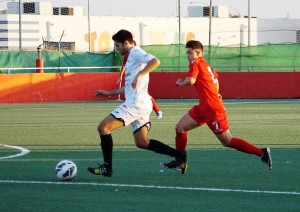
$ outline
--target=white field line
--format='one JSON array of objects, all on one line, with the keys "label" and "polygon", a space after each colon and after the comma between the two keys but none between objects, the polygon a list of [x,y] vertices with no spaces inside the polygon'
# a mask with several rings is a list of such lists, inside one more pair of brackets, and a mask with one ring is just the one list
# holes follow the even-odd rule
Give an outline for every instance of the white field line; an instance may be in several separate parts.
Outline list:
[{"label": "white field line", "polygon": [[25,155],[29,153],[30,151],[28,149],[18,146],[8,145],[4,144],[0,144],[0,146],[1,146],[9,148],[17,149],[21,151],[20,153],[16,154],[3,157],[0,157],[0,161],[2,159],[7,159],[11,158],[20,157]]},{"label": "white field line", "polygon": [[119,184],[103,183],[99,183],[77,182],[67,182],[59,181],[61,182],[41,181],[30,181],[8,180],[0,180],[0,184],[40,184],[61,185],[79,185],[90,186],[115,187],[119,188],[123,187],[132,188],[153,189],[175,190],[188,190],[199,191],[220,192],[228,192],[249,193],[260,193],[267,194],[288,195],[300,195],[300,192],[278,191],[274,191],[252,190],[230,189],[215,188],[195,187],[189,187],[167,186],[148,185],[128,184]]}]

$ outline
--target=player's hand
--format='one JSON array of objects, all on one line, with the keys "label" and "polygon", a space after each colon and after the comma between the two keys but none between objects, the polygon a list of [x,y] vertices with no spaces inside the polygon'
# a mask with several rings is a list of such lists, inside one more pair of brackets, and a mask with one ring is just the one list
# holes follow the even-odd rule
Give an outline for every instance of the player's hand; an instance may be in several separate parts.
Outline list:
[{"label": "player's hand", "polygon": [[121,77],[118,77],[117,82],[116,80],[116,84],[120,84],[121,82]]},{"label": "player's hand", "polygon": [[176,82],[177,87],[178,86],[182,86],[183,82],[183,81],[180,77]]},{"label": "player's hand", "polygon": [[135,89],[137,88],[138,78],[138,74],[133,80],[131,83],[132,88]]},{"label": "player's hand", "polygon": [[110,93],[107,91],[102,90],[98,90],[95,92],[95,96],[110,96]]}]

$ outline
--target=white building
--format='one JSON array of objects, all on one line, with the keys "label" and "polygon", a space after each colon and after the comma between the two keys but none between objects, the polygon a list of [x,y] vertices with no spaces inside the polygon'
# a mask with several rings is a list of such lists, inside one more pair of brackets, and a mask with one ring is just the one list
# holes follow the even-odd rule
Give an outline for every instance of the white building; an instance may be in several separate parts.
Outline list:
[{"label": "white building", "polygon": [[[267,23],[255,18],[251,18],[251,29],[248,28],[248,18],[230,18],[227,6],[219,6],[213,7],[213,16],[211,20],[211,33],[209,33],[209,17],[203,13],[198,15],[197,11],[190,17],[181,17],[180,22],[178,17],[129,17],[107,16],[84,16],[83,8],[72,6],[60,8],[52,6],[51,2],[39,2],[23,3],[20,23],[18,2],[9,2],[7,10],[0,13],[0,49],[19,50],[17,49],[34,50],[40,45],[44,43],[48,43],[48,48],[59,48],[66,49],[66,45],[70,50],[81,51],[101,52],[110,51],[113,49],[112,35],[120,29],[127,29],[132,32],[138,45],[155,45],[178,44],[180,39],[180,43],[185,43],[187,40],[194,39],[200,40],[204,45],[209,45],[209,34],[211,37],[211,45],[230,46],[248,45],[248,40],[250,40],[250,45],[256,45],[261,43],[265,43],[265,39],[257,36],[267,36],[270,42],[274,37],[268,34],[264,35],[259,32],[258,26],[266,28]],[[202,12],[207,9],[202,8]],[[89,37],[91,41],[89,44]]]},{"label": "white building", "polygon": [[277,44],[284,43],[300,43],[300,19],[299,19],[280,18],[282,19],[259,19],[257,25],[258,23],[258,44],[267,43],[273,43]]}]

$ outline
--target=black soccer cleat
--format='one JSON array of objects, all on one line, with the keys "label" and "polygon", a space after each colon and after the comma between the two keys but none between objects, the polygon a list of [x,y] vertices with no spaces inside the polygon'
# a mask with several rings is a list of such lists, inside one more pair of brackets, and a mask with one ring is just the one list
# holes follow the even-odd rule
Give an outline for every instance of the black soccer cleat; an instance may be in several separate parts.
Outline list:
[{"label": "black soccer cleat", "polygon": [[173,169],[177,171],[180,171],[182,175],[183,174],[186,172],[188,165],[188,163],[186,161],[184,162],[179,163],[177,160],[174,160],[168,163],[160,163],[161,166],[168,169]]},{"label": "black soccer cleat", "polygon": [[262,149],[263,153],[263,156],[261,157],[261,161],[266,163],[268,166],[269,170],[272,170],[272,160],[271,155],[270,148],[264,148]]},{"label": "black soccer cleat", "polygon": [[177,154],[176,159],[171,161],[172,162],[166,163],[160,163],[161,166],[165,168],[172,169],[179,171],[183,174],[185,173],[188,167],[187,159],[187,155],[185,151],[178,151],[178,156]]},{"label": "black soccer cleat", "polygon": [[180,164],[175,160],[170,161],[172,162],[166,163],[160,163],[161,166],[165,168],[172,169],[179,171],[181,171],[181,169]]},{"label": "black soccer cleat", "polygon": [[113,172],[112,167],[106,163],[102,164],[104,165],[99,165],[99,166],[94,168],[90,167],[88,167],[88,171],[92,173],[93,174],[98,175],[102,175],[107,177],[111,177]]}]

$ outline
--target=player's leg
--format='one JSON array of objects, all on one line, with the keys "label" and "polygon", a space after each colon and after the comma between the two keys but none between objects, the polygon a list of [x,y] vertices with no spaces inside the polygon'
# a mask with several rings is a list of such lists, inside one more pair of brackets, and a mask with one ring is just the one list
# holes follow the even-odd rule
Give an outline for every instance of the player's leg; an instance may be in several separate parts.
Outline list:
[{"label": "player's leg", "polygon": [[210,128],[215,135],[221,142],[223,146],[233,148],[239,151],[247,153],[256,155],[260,157],[264,154],[263,153],[261,149],[257,147],[242,139],[236,138],[232,136],[229,129],[229,125],[226,113],[218,113],[217,115],[216,113],[217,119],[217,120],[207,122],[208,127]]},{"label": "player's leg", "polygon": [[158,119],[160,119],[162,116],[162,112],[156,102],[154,98],[151,96],[151,100],[153,105],[153,109],[155,112]]},{"label": "player's leg", "polygon": [[228,147],[236,149],[236,150],[250,154],[252,154],[256,155],[260,157],[264,154],[263,153],[261,149],[242,139],[233,137],[228,128],[224,133],[220,134],[215,134],[216,136],[221,142],[225,147]]},{"label": "player's leg", "polygon": [[115,118],[114,116],[110,115],[108,115],[98,126],[98,130],[100,137],[101,142],[101,146],[103,154],[104,162],[107,164],[112,165],[112,157],[113,143],[112,134],[111,136],[112,131],[119,128],[124,126],[124,124],[123,120]]},{"label": "player's leg", "polygon": [[174,158],[176,159],[168,163],[161,163],[161,167],[162,166],[166,168],[180,170],[183,175],[188,167],[186,150],[187,142],[187,132],[199,126],[199,125],[189,114],[185,114],[180,120],[177,124],[176,127],[176,138],[175,136],[176,149],[177,151],[182,153],[184,155],[177,157]]},{"label": "player's leg", "polygon": [[139,121],[135,121],[132,125],[133,129],[135,129],[133,132],[134,139],[135,143],[138,148],[144,149],[156,152],[156,153],[168,155],[172,157],[176,157],[177,153],[177,151],[173,148],[157,140],[148,138],[148,132],[150,129],[150,123],[145,124],[137,129],[133,126],[136,125],[136,127],[139,123]]},{"label": "player's leg", "polygon": [[187,137],[187,132],[199,126],[199,123],[198,123],[193,119],[189,113],[187,113],[181,118],[177,124],[175,129],[176,133],[175,141],[176,145],[176,150],[186,151],[184,150],[186,150],[188,135]]},{"label": "player's leg", "polygon": [[124,126],[125,125],[123,120],[121,118],[117,118],[111,114],[109,114],[105,119],[100,122],[97,128],[99,135],[104,135],[111,134],[113,130],[117,129]]},{"label": "player's leg", "polygon": [[272,161],[271,157],[270,150],[269,148],[261,149],[250,143],[245,140],[238,138],[233,137],[228,128],[224,133],[220,134],[215,133],[216,136],[226,148],[227,147],[233,148],[239,151],[259,156],[263,162],[267,163],[268,166],[271,171],[272,167]]},{"label": "player's leg", "polygon": [[[136,146],[140,148],[145,149],[156,152],[157,153],[166,155],[177,158],[186,158],[186,153],[181,151],[177,151],[173,148],[165,144],[160,141],[153,139],[149,139],[148,136],[148,132],[150,125],[146,125],[133,132],[134,138]],[[176,164],[179,166],[179,171],[180,169],[181,171],[180,164]],[[184,174],[184,172],[181,173]]]},{"label": "player's leg", "polygon": [[92,173],[98,175],[102,175],[110,177],[112,174],[112,160],[113,140],[111,134],[112,131],[123,126],[124,126],[124,122],[121,120],[116,118],[110,114],[98,125],[98,130],[100,137],[100,141],[101,139],[100,145],[102,149],[104,164],[94,168],[90,167],[87,169]]},{"label": "player's leg", "polygon": [[149,140],[147,136],[148,130],[150,127],[150,123],[148,123],[144,126],[140,127],[140,128],[135,130],[133,133],[135,143],[138,148],[144,149],[148,149],[149,144]]},{"label": "player's leg", "polygon": [[151,139],[148,138],[148,130],[147,126],[143,126],[138,130],[133,133],[136,146],[139,148],[153,151],[157,153],[162,154],[168,155],[172,157],[175,157],[176,153],[176,150],[165,144],[157,140]]}]

